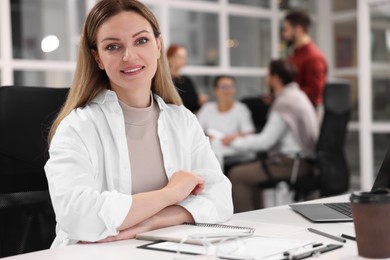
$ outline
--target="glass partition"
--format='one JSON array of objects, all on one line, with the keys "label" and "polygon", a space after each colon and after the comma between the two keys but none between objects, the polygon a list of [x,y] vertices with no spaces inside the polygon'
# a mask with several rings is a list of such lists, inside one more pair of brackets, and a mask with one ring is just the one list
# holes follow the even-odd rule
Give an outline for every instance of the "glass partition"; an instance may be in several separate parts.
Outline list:
[{"label": "glass partition", "polygon": [[191,11],[180,9],[172,8],[169,15],[170,23],[170,44],[176,43],[186,46],[188,53],[188,65],[197,65],[216,66],[220,64],[219,51],[219,36],[218,15],[213,13],[208,13]]},{"label": "glass partition", "polygon": [[[1,56],[2,54],[2,50],[1,52],[2,48],[2,42],[0,39],[0,62],[2,58]],[[0,38],[1,40],[3,36],[4,37],[2,33],[2,27],[0,24]],[[2,9],[2,5],[0,5],[0,12],[0,14],[2,10],[1,9]],[[0,75],[1,77],[1,72]],[[0,82],[1,84],[1,80]]]},{"label": "glass partition", "polygon": [[350,99],[352,110],[350,121],[358,121],[358,108],[359,106],[358,101],[359,103],[358,94],[358,80],[356,75],[351,75],[349,76],[342,76],[338,77],[339,79],[346,80],[350,85]]},{"label": "glass partition", "polygon": [[334,55],[335,66],[338,68],[353,67],[357,67],[357,26],[356,21],[347,21],[349,22],[335,23],[334,26],[334,46],[335,52],[334,50]]},{"label": "glass partition", "polygon": [[213,100],[213,88],[212,86],[214,78],[213,76],[207,76],[196,75],[192,76],[189,76],[193,81],[196,87],[198,94],[203,94],[208,96],[209,100]]},{"label": "glass partition", "polygon": [[279,8],[286,10],[293,9],[297,9],[304,10],[310,12],[315,12],[315,0],[280,0],[279,3]]},{"label": "glass partition", "polygon": [[265,93],[269,93],[266,84],[266,78],[264,77],[258,77],[240,76],[236,76],[237,96],[238,99],[241,99],[245,97],[252,96],[258,96]]},{"label": "glass partition", "polygon": [[153,13],[156,17],[159,23],[161,24],[161,19],[160,8],[158,6],[149,4],[146,4],[147,6]]},{"label": "glass partition", "polygon": [[357,0],[341,0],[343,1],[337,0],[332,0],[332,5],[334,13],[335,12],[355,10],[357,9]]},{"label": "glass partition", "polygon": [[390,58],[390,2],[383,2],[379,4],[372,4],[370,9],[371,27],[371,57],[372,63],[371,67],[372,77],[372,85],[371,89],[372,93],[372,115],[374,121],[390,121],[390,78],[389,74]]},{"label": "glass partition", "polygon": [[360,165],[359,154],[360,150],[359,141],[359,132],[357,131],[348,131],[346,136],[345,153],[349,169],[351,175],[351,180],[350,182],[351,184],[360,182],[358,178],[360,174]]},{"label": "glass partition", "polygon": [[230,51],[230,65],[236,67],[267,67],[271,57],[271,41],[264,39],[271,39],[271,35],[270,20],[256,18],[236,16],[231,15],[229,18],[230,38],[226,44]]},{"label": "glass partition", "polygon": [[255,6],[259,7],[270,8],[270,0],[229,0],[229,3],[234,4],[249,6]]},{"label": "glass partition", "polygon": [[374,77],[372,83],[372,99],[373,119],[378,121],[384,121],[382,120],[389,121],[390,119],[390,78],[384,78]]},{"label": "glass partition", "polygon": [[390,62],[390,4],[385,5],[374,6],[371,9],[371,51],[372,61],[377,62]]},{"label": "glass partition", "polygon": [[75,57],[74,53],[77,46],[82,25],[85,18],[85,4],[83,1],[71,0],[67,1],[59,0],[11,0],[11,7],[12,31],[13,57],[19,59],[57,60],[70,60]]},{"label": "glass partition", "polygon": [[373,143],[375,148],[374,151],[374,175],[373,177],[375,178],[385,157],[386,153],[389,148],[390,140],[390,134],[374,134],[373,137]]},{"label": "glass partition", "polygon": [[52,87],[61,88],[66,88],[71,86],[72,78],[74,74],[70,72],[58,71],[14,71],[14,79],[15,85],[24,86]]},{"label": "glass partition", "polygon": [[220,0],[185,0],[188,1],[193,1],[206,2],[217,2]]}]

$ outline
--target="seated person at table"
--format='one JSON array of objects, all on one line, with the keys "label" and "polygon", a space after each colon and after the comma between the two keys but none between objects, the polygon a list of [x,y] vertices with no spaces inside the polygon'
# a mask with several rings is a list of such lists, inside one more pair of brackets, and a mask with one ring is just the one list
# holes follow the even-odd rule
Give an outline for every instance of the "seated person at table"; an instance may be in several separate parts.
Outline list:
[{"label": "seated person at table", "polygon": [[192,112],[196,113],[205,102],[207,102],[208,98],[205,94],[198,94],[198,92],[195,84],[191,78],[187,76],[182,74],[182,68],[187,65],[187,55],[188,57],[187,49],[185,46],[178,44],[171,44],[168,48],[167,52],[167,56],[170,69],[173,81],[183,102],[183,105]]},{"label": "seated person at table", "polygon": [[[266,162],[274,178],[287,178],[291,175],[293,162],[293,158],[298,154],[304,158],[312,158],[313,156],[319,130],[315,110],[308,98],[305,94],[294,81],[296,70],[294,66],[286,61],[280,60],[274,60],[270,62],[267,83],[271,91],[275,95],[275,99],[270,109],[269,117],[265,126],[261,133],[236,139],[230,143],[231,147],[244,150],[251,150],[259,152],[263,151],[269,153]],[[233,186],[233,201],[236,213],[256,209],[256,204],[262,206],[262,202],[256,203],[259,199],[259,183],[267,181],[268,177],[263,168],[260,161],[253,162],[236,166],[231,169],[228,174]],[[304,160],[301,160],[300,165],[299,175],[309,174],[311,168],[310,164]]]},{"label": "seated person at table", "polygon": [[166,59],[161,35],[157,21],[152,12],[138,0],[100,0],[90,11],[83,30],[74,81],[64,107],[53,124],[50,134],[50,158],[45,167],[51,197],[57,221],[57,235],[52,247],[82,242],[106,242],[134,238],[136,234],[155,229],[185,223],[203,222],[212,223],[227,221],[232,215],[231,184],[221,170],[208,141],[194,114],[184,107],[172,81]]},{"label": "seated person at table", "polygon": [[216,147],[215,143],[221,143],[222,146],[228,144],[238,137],[245,136],[254,133],[255,129],[251,117],[249,109],[243,104],[241,102],[235,101],[236,89],[235,83],[236,83],[234,76],[220,75],[215,78],[213,86],[214,93],[216,97],[216,102],[209,102],[203,105],[197,115],[200,124],[213,143],[213,147]]}]

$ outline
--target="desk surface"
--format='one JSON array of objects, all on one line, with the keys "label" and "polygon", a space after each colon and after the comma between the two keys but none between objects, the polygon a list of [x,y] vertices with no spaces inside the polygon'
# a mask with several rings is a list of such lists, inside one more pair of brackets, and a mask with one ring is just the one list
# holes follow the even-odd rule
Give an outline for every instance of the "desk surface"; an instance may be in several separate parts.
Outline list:
[{"label": "desk surface", "polygon": [[[308,227],[315,228],[326,232],[335,235],[342,233],[354,235],[354,228],[352,223],[334,223],[318,224],[310,222],[293,211],[287,206],[282,206],[235,214],[228,224],[251,226],[256,228],[256,233],[263,234],[270,233],[272,229],[276,232],[280,232],[281,227],[286,227],[284,234],[280,233],[278,236],[313,240],[326,243],[336,243],[338,242],[307,231]],[[98,260],[114,259],[118,260],[141,259],[145,260],[150,259],[174,259],[176,254],[135,248],[138,246],[149,243],[148,241],[134,240],[127,240],[117,242],[97,244],[80,244],[59,248],[34,252],[15,256],[3,259],[16,260],[44,260],[48,259],[65,260],[91,259]],[[348,240],[342,248],[319,256],[320,259],[359,259],[358,255],[356,242]],[[349,195],[344,195],[323,199],[314,202],[331,202],[348,201]]]}]

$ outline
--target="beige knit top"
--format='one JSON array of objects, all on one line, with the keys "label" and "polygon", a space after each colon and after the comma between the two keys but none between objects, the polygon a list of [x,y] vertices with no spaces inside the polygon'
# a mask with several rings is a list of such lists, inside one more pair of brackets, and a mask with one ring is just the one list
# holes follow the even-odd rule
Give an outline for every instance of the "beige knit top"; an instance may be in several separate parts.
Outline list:
[{"label": "beige knit top", "polygon": [[124,115],[125,127],[131,168],[132,188],[132,194],[160,189],[166,185],[168,181],[164,168],[163,159],[159,139],[157,132],[157,122],[160,111],[158,105],[151,95],[152,102],[150,106],[146,108],[135,108],[128,106],[120,100],[119,102]]}]

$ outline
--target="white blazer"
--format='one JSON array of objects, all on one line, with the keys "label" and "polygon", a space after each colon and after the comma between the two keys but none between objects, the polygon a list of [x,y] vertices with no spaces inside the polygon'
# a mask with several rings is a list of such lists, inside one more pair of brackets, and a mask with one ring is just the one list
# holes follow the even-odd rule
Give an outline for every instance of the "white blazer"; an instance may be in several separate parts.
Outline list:
[{"label": "white blazer", "polygon": [[[57,236],[53,243],[52,247],[77,243],[79,240],[90,241],[96,241],[119,233],[117,229],[123,222],[132,204],[131,175],[131,170],[125,131],[124,118],[115,92],[107,90],[98,96],[84,108],[76,108],[60,123],[49,148],[50,158],[44,167],[48,181],[51,198],[56,216],[57,226],[56,230]],[[194,172],[204,178],[206,186],[203,192],[197,196],[191,195],[179,204],[190,212],[196,222],[216,223],[228,220],[233,215],[233,207],[231,193],[231,183],[223,173],[204,133],[195,116],[182,106],[168,105],[159,96],[154,95],[160,109],[160,114],[158,120],[158,132],[163,158],[164,166],[168,179],[178,170],[184,170]]]}]

